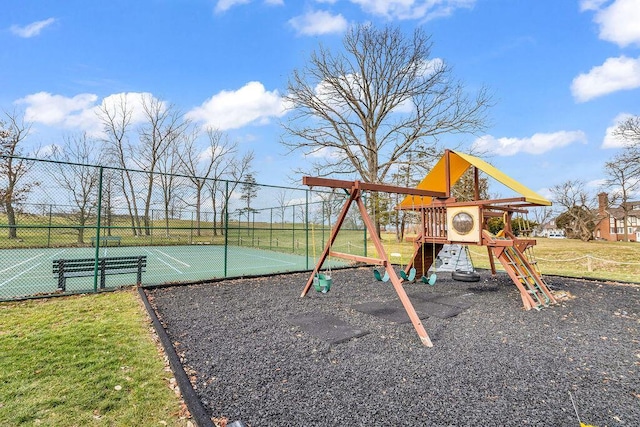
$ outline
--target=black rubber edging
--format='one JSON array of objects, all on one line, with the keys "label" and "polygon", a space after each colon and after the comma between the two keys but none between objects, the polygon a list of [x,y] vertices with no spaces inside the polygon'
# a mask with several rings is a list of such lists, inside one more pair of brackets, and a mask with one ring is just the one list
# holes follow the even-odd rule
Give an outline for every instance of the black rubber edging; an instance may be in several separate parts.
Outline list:
[{"label": "black rubber edging", "polygon": [[193,388],[167,333],[156,315],[155,311],[151,305],[143,288],[139,286],[138,292],[152,321],[154,327],[167,355],[170,365],[184,401],[188,408],[192,418],[198,427],[215,427],[203,405],[199,397]]}]

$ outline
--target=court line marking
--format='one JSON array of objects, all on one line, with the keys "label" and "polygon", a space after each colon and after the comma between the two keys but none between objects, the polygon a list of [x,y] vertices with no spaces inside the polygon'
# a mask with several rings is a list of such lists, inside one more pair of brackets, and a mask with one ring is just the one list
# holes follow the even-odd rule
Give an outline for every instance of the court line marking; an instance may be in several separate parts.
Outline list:
[{"label": "court line marking", "polygon": [[19,266],[23,264],[31,261],[41,256],[46,255],[46,252],[43,252],[39,254],[23,261],[8,267],[2,270],[0,270],[0,273],[3,273]]},{"label": "court line marking", "polygon": [[[271,261],[275,261],[285,265],[297,265],[297,263],[296,262],[286,261],[278,259],[256,255],[251,257],[256,258],[258,258],[267,260]],[[251,255],[246,255],[249,256]]]},{"label": "court line marking", "polygon": [[[23,264],[33,261],[35,259],[47,254],[47,252],[43,252],[41,253],[16,264],[13,265],[2,270],[0,270],[0,273],[3,273],[20,266]],[[49,256],[50,259],[52,259],[58,255],[66,251],[66,249],[54,253],[54,254]]]},{"label": "court line marking", "polygon": [[153,248],[157,252],[158,252],[166,257],[171,259],[178,263],[179,263],[187,267],[191,267],[192,266],[188,264],[158,249]]},{"label": "court line marking", "polygon": [[14,280],[33,269],[41,265],[42,263],[43,262],[38,262],[40,263],[35,264],[31,267],[17,274],[1,283],[0,282],[0,287],[1,287],[10,282]]},{"label": "court line marking", "polygon": [[165,261],[158,257],[156,257],[156,259],[166,265],[170,268],[174,270],[180,274],[184,274],[184,273]]}]

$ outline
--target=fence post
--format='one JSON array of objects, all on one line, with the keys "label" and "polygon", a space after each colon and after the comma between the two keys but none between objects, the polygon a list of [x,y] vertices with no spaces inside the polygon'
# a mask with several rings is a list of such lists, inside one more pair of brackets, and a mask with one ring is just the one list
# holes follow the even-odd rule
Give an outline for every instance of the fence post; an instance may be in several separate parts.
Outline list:
[{"label": "fence post", "polygon": [[[225,199],[224,216],[225,214],[224,223],[224,247],[223,264],[224,262],[223,271],[223,277],[227,277],[227,270],[228,248],[228,226],[229,214],[228,210],[229,196],[229,182],[225,180]],[[215,223],[215,217],[214,220]]]},{"label": "fence post", "polygon": [[[364,251],[363,256],[367,257],[367,229],[366,225],[362,228],[364,228]],[[364,201],[365,207],[367,202],[366,198],[366,194],[364,197]]]},{"label": "fence post", "polygon": [[269,243],[269,250],[272,250],[272,246],[273,230],[273,208],[271,208],[270,211],[270,224]]},{"label": "fence post", "polygon": [[103,181],[103,168],[101,165],[99,169],[98,202],[97,209],[97,218],[95,238],[95,248],[94,271],[94,292],[98,292],[98,282],[99,260],[100,241],[101,223],[102,203]]},{"label": "fence post", "polygon": [[306,269],[309,270],[309,189],[305,189],[305,231],[306,247],[305,251],[306,263]]},{"label": "fence post", "polygon": [[51,237],[52,217],[52,206],[50,203],[49,208],[49,220],[48,233],[47,246],[49,249],[50,245]]},{"label": "fence post", "polygon": [[292,253],[295,253],[295,206],[296,205],[292,206]]},{"label": "fence post", "polygon": [[193,210],[191,213],[191,218],[190,235],[190,244],[193,244],[193,231],[194,223],[193,214]]}]

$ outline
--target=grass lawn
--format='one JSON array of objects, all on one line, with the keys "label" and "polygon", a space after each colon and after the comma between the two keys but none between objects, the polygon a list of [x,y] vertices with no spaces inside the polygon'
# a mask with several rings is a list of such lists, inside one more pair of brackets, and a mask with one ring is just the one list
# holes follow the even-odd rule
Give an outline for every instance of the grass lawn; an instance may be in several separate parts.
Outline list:
[{"label": "grass lawn", "polygon": [[[571,239],[560,239],[538,238],[533,251],[539,267],[543,274],[558,275],[573,277],[585,277],[605,280],[635,282],[640,282],[640,243],[633,242],[583,241]],[[474,262],[477,267],[489,268],[489,263],[486,249],[478,246],[470,248]]]},{"label": "grass lawn", "polygon": [[[536,238],[537,243],[533,249],[534,256],[543,275],[559,275],[580,278],[584,277],[605,280],[631,282],[640,282],[640,243],[634,242],[583,241],[571,239]],[[391,258],[392,262],[404,265],[409,261],[413,253],[413,244],[409,242],[397,243],[393,233],[384,233],[382,237],[385,246],[385,250],[389,253],[401,253],[401,258]],[[468,245],[475,268],[490,268],[488,253],[486,248],[482,246]],[[375,254],[374,244],[369,244],[370,254]],[[503,270],[497,258],[495,262],[498,270]]]},{"label": "grass lawn", "polygon": [[183,426],[187,424],[179,397],[168,386],[173,373],[166,370],[164,359],[154,341],[150,322],[134,288],[124,291],[0,304],[0,426],[36,425],[49,426],[145,426],[158,425]]}]

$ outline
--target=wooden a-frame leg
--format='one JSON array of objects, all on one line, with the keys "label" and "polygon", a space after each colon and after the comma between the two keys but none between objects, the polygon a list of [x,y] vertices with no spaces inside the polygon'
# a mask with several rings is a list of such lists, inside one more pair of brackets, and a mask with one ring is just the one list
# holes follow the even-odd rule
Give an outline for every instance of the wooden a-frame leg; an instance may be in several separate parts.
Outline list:
[{"label": "wooden a-frame leg", "polygon": [[422,344],[428,347],[432,347],[433,345],[423,325],[405,291],[402,284],[387,256],[381,241],[378,236],[376,228],[368,214],[362,201],[359,197],[356,202],[364,222],[369,232],[379,256],[383,263],[397,294],[415,329],[418,334]]}]

